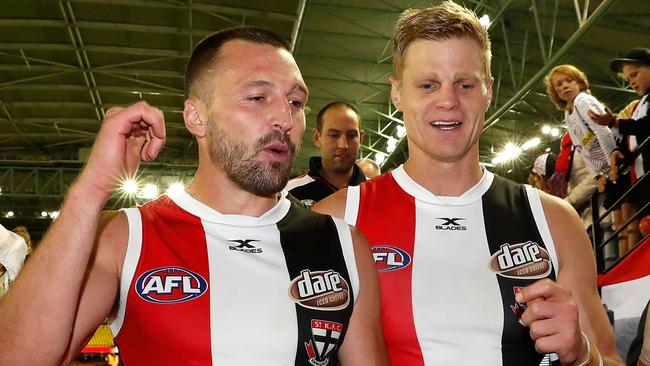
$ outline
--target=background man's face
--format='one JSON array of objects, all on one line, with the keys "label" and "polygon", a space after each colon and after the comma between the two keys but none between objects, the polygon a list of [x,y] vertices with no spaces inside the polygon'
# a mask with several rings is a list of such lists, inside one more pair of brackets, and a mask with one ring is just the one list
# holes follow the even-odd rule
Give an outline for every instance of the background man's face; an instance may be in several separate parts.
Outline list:
[{"label": "background man's face", "polygon": [[323,123],[321,132],[314,130],[313,134],[315,145],[320,149],[323,165],[323,169],[332,172],[341,174],[349,172],[354,164],[358,155],[362,138],[362,133],[359,129],[359,117],[354,111],[344,106],[335,106],[328,109],[323,115]]},{"label": "background man's face", "polygon": [[236,40],[227,42],[222,48],[216,71],[211,74],[214,79],[214,97],[209,104],[209,113],[207,141],[209,153],[212,162],[223,169],[230,179],[243,189],[262,196],[267,196],[278,192],[286,185],[305,127],[304,107],[308,96],[306,87],[295,61],[288,51],[268,45]]}]

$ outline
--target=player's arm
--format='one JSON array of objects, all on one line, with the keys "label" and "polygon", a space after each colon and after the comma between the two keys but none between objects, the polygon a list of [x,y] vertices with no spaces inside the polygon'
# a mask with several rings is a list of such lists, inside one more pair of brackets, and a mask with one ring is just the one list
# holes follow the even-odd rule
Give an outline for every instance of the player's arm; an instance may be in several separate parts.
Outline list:
[{"label": "player's arm", "polygon": [[[73,342],[77,348],[81,340],[72,338],[72,334],[91,333],[108,313],[114,301],[117,288],[116,273],[110,274],[102,261],[110,260],[92,245],[100,213],[100,206],[92,202],[77,186],[72,188],[58,218],[54,222],[36,251],[14,283],[11,289],[0,303],[0,365],[61,365]],[[85,298],[93,297],[92,308],[77,310],[82,292]],[[92,324],[89,319],[98,319]]]},{"label": "player's arm", "polygon": [[320,213],[329,215],[337,218],[344,219],[347,196],[347,187],[336,192],[322,200],[316,203],[312,208],[312,210]]},{"label": "player's arm", "polygon": [[[105,256],[103,244],[94,245],[102,208],[107,200],[118,178],[126,172],[134,174],[141,159],[152,160],[163,146],[165,134],[162,113],[141,102],[125,108],[112,108],[108,110],[86,166],[69,191],[57,218],[52,224],[37,250],[0,304],[0,365],[61,365],[71,347],[76,348],[98,323],[93,321],[106,315],[113,303],[117,289],[117,277],[116,266],[110,264],[117,256],[111,248]],[[100,228],[100,242],[107,241],[114,235],[120,236],[119,228],[110,229]]]},{"label": "player's arm", "polygon": [[[566,201],[541,193],[542,202],[558,255],[559,266],[557,282],[541,280],[523,289],[521,295],[528,304],[528,308],[522,316],[522,321],[530,327],[531,337],[535,340],[537,349],[542,352],[557,352],[562,364],[575,365],[590,358],[590,365],[598,365],[598,358],[602,356],[605,365],[623,365],[622,361],[616,352],[612,330],[597,292],[596,283],[596,273],[594,256],[589,240],[577,214]],[[585,333],[589,340],[591,353],[587,355],[587,343],[582,339],[581,332]]]},{"label": "player's arm", "polygon": [[103,212],[99,222],[97,235],[81,290],[79,303],[69,346],[64,364],[68,364],[74,360],[93,335],[99,324],[110,316],[118,297],[121,271],[128,242],[128,223],[124,212]]},{"label": "player's arm", "polygon": [[342,365],[346,366],[355,365],[374,365],[378,366],[389,365],[383,334],[381,322],[381,299],[377,273],[366,238],[358,229],[351,227],[355,254],[360,283],[360,288],[344,342],[340,349],[339,356]]}]

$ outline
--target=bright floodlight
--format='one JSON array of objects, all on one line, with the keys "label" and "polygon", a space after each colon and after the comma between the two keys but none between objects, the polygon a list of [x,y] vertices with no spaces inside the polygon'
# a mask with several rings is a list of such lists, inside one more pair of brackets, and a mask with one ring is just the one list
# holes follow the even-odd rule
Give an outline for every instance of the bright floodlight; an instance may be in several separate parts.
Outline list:
[{"label": "bright floodlight", "polygon": [[377,164],[381,166],[384,162],[386,158],[386,155],[378,152],[379,153],[375,153],[375,160]]},{"label": "bright floodlight", "polygon": [[147,199],[153,199],[157,197],[158,195],[158,186],[154,184],[150,183],[149,183],[144,186],[144,187],[141,192],[140,198],[141,197]]},{"label": "bright floodlight", "polygon": [[501,151],[493,158],[492,163],[496,165],[504,163],[512,160],[519,156],[519,154],[524,150],[520,147],[511,142],[508,142],[502,151]]},{"label": "bright floodlight", "polygon": [[393,152],[395,149],[397,145],[397,141],[395,138],[391,137],[388,138],[387,143],[386,151],[389,153]]},{"label": "bright floodlight", "polygon": [[42,211],[41,214],[42,217],[46,217],[48,216],[48,212],[44,211]]},{"label": "bright floodlight", "polygon": [[560,132],[558,128],[552,128],[550,132],[551,136],[555,137],[559,136]]},{"label": "bright floodlight", "polygon": [[177,196],[184,191],[184,187],[185,188],[183,184],[179,182],[175,182],[170,185],[167,190],[167,195],[171,197],[173,197]]},{"label": "bright floodlight", "polygon": [[128,194],[132,195],[136,193],[138,189],[138,185],[136,181],[133,179],[128,179],[123,182],[121,187],[122,191]]},{"label": "bright floodlight", "polygon": [[58,211],[53,211],[49,213],[49,216],[53,219],[59,218],[58,217],[60,212]]},{"label": "bright floodlight", "polygon": [[12,211],[8,211],[5,216],[8,218],[10,218],[14,216],[14,212]]},{"label": "bright floodlight", "polygon": [[539,137],[535,137],[525,142],[521,145],[522,150],[527,150],[537,146],[541,143],[541,139]]},{"label": "bright floodlight", "polygon": [[480,24],[486,29],[488,29],[491,23],[491,21],[489,15],[485,14],[479,19]]},{"label": "bright floodlight", "polygon": [[543,125],[541,129],[541,132],[544,134],[549,134],[551,131],[551,127],[548,125]]},{"label": "bright floodlight", "polygon": [[406,129],[404,126],[400,125],[399,124],[396,128],[396,134],[398,138],[401,138],[405,136],[406,134]]}]

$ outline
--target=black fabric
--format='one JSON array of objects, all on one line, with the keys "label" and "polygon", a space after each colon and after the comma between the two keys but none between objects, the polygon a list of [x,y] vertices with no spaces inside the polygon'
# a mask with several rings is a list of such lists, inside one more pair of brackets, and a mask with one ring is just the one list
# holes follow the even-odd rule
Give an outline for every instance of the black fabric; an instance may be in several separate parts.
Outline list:
[{"label": "black fabric", "polygon": [[[337,187],[329,183],[325,178],[321,176],[320,172],[322,168],[322,162],[321,157],[316,157],[314,156],[309,159],[310,170],[307,174],[314,179],[314,181],[304,185],[296,187],[290,190],[290,192],[294,197],[308,205],[315,203],[323,199],[337,191]],[[366,179],[361,170],[356,164],[354,164],[352,176],[348,182],[348,186],[357,186]]]},{"label": "black fabric", "polygon": [[[635,108],[646,108],[648,111],[645,116],[636,120],[632,119],[624,119],[618,120],[618,128],[619,132],[623,137],[619,144],[618,149],[620,151],[624,154],[627,163],[632,163],[632,153],[628,145],[627,136],[636,136],[637,144],[640,145],[650,136],[650,96],[648,96],[643,105],[639,105]],[[643,159],[643,167],[645,172],[650,171],[650,146],[645,146],[644,150],[640,153]]]},{"label": "black fabric", "polygon": [[[540,247],[547,249],[537,228],[524,186],[512,182],[504,178],[495,176],[493,184],[483,197],[483,210],[487,240],[489,245],[490,253],[494,255],[502,251],[506,244],[513,245],[530,242],[535,243]],[[529,329],[521,324],[515,310],[517,308],[523,311],[522,304],[517,304],[514,297],[516,287],[524,287],[535,282],[540,279],[506,277],[496,273],[503,301],[504,326],[502,334],[502,360],[504,366],[539,365],[544,356],[536,352],[533,341],[530,336]],[[551,265],[551,273],[545,276],[554,280],[556,276],[555,270]]]},{"label": "black fabric", "polygon": [[636,335],[632,341],[628,350],[626,361],[626,366],[636,366],[641,353],[644,337],[645,326],[647,319],[648,310],[650,306],[650,302],[649,301],[644,310],[640,319]]},{"label": "black fabric", "polygon": [[280,238],[290,278],[295,279],[308,275],[317,277],[319,273],[332,271],[344,279],[348,285],[349,303],[342,309],[334,310],[323,307],[318,309],[308,308],[297,302],[295,306],[297,315],[298,341],[295,365],[311,365],[307,349],[309,342],[315,347],[316,337],[312,330],[312,321],[317,321],[337,323],[342,325],[342,332],[339,338],[335,349],[323,357],[318,357],[318,351],[315,362],[324,362],[329,358],[327,365],[339,365],[338,356],[338,349],[342,343],[352,314],[354,299],[352,285],[335,225],[331,217],[313,212],[308,209],[293,203],[289,213],[277,224],[280,231]]}]

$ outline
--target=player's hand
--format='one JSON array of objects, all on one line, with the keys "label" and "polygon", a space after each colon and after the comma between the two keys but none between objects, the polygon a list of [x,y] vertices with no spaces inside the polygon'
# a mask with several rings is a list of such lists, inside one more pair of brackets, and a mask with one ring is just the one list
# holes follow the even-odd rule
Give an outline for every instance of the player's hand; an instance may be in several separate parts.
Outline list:
[{"label": "player's hand", "polygon": [[588,357],[586,345],[582,337],[579,322],[578,308],[569,289],[549,279],[542,279],[520,290],[516,295],[516,301],[521,304],[526,304],[527,308],[521,316],[521,321],[529,327],[530,335],[535,342],[535,349],[541,353],[557,353],[561,365],[573,365],[584,361]]},{"label": "player's hand", "polygon": [[599,114],[590,109],[588,112],[589,117],[596,123],[600,125],[606,126],[610,126],[616,121],[616,117],[613,115],[609,109],[606,109],[605,113],[601,114]]},{"label": "player's hand", "polygon": [[139,102],[124,108],[120,107],[110,108],[107,112],[94,144],[86,166],[79,179],[79,183],[88,185],[100,196],[104,199],[108,198],[112,189],[118,184],[121,179],[134,176],[137,171],[141,159],[145,161],[154,160],[163,147],[166,136],[163,113],[158,109],[150,106],[145,102]]}]

